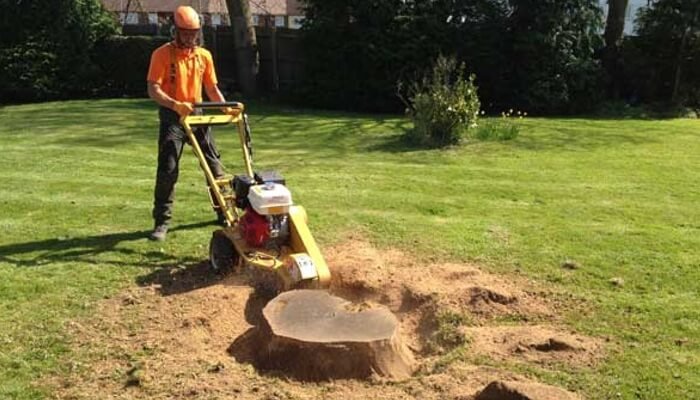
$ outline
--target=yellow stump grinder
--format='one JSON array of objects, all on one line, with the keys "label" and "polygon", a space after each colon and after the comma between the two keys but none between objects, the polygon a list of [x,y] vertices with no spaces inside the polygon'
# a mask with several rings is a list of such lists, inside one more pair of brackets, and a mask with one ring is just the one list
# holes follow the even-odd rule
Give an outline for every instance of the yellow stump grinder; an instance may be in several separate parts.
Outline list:
[{"label": "yellow stump grinder", "polygon": [[[307,217],[303,208],[295,204],[282,176],[277,171],[257,171],[253,170],[251,135],[243,104],[235,102],[194,104],[196,108],[214,110],[231,107],[237,112],[220,115],[196,115],[184,117],[181,121],[209,185],[212,204],[225,220],[226,227],[215,231],[210,242],[210,264],[216,270],[247,270],[257,292],[272,298],[263,309],[252,350],[256,365],[264,369],[277,369],[302,379],[368,378],[374,375],[402,379],[409,378],[415,368],[413,355],[399,336],[399,321],[385,306],[358,310],[347,309],[347,301],[318,290],[290,290],[295,289],[327,289],[330,285],[330,272],[307,226]],[[191,130],[195,127],[236,125],[243,157],[244,173],[226,177],[214,177]]]},{"label": "yellow stump grinder", "polygon": [[[303,207],[292,202],[292,197],[281,174],[276,171],[255,171],[253,167],[253,155],[250,128],[243,104],[238,102],[213,103],[206,102],[193,105],[197,109],[216,111],[229,107],[239,112],[231,114],[193,115],[183,117],[181,121],[190,143],[208,182],[212,205],[225,219],[225,227],[214,232],[210,242],[209,251],[211,267],[218,271],[247,270],[251,275],[252,285],[263,292],[273,295],[286,290],[304,288],[327,288],[330,283],[330,271],[307,225],[307,216]],[[207,126],[232,126],[237,128],[243,159],[243,172],[234,176],[214,177],[194,136],[193,129]]]}]

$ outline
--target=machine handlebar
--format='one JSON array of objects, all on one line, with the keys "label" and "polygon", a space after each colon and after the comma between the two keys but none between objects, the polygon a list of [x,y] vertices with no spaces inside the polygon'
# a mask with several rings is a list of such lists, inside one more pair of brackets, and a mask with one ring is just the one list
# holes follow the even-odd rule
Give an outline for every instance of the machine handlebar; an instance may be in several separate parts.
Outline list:
[{"label": "machine handlebar", "polygon": [[243,108],[243,104],[239,102],[231,101],[225,102],[208,102],[194,103],[193,106],[195,108],[205,109],[214,108],[228,107],[239,108]]}]

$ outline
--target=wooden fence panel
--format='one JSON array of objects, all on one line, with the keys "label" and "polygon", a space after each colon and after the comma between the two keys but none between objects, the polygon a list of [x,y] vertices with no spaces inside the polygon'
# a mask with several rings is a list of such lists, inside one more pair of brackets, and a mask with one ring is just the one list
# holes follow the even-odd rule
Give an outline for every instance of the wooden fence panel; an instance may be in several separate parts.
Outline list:
[{"label": "wooden fence panel", "polygon": [[[275,28],[257,28],[256,29],[260,65],[258,77],[258,87],[260,92],[265,93],[284,92],[302,83],[304,70],[303,49],[302,49],[300,32],[295,30]],[[234,41],[233,30],[227,26],[220,26],[215,28],[207,28],[204,32],[205,45],[212,53],[217,70],[218,76],[223,88],[229,91],[238,90]]]},{"label": "wooden fence panel", "polygon": [[298,30],[278,30],[277,51],[279,70],[279,84],[282,91],[290,89],[301,84],[304,76],[304,55],[300,33]]}]

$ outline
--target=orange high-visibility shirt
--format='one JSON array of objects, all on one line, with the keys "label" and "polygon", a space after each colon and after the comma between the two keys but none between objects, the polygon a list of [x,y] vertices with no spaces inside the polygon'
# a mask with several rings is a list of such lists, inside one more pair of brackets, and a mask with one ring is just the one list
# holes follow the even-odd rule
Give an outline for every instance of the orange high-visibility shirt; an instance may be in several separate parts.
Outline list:
[{"label": "orange high-visibility shirt", "polygon": [[201,47],[197,47],[193,49],[184,49],[178,48],[171,43],[167,43],[157,49],[152,53],[150,65],[147,77],[147,81],[159,84],[165,93],[175,100],[199,104],[202,100],[202,84],[209,87],[218,83],[211,54],[208,50]]}]

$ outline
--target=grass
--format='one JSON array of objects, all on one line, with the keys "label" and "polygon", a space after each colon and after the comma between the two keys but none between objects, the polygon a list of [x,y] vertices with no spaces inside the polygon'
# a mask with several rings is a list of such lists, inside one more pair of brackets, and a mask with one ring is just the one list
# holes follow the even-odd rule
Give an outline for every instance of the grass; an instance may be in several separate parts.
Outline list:
[{"label": "grass", "polygon": [[[610,339],[609,359],[597,368],[572,371],[523,371],[546,381],[584,392],[590,399],[700,399],[700,191],[698,122],[692,120],[524,119],[517,139],[505,142],[478,142],[447,150],[419,150],[406,147],[399,138],[407,123],[400,118],[284,109],[253,104],[250,110],[256,161],[261,167],[283,171],[296,201],[307,208],[314,234],[322,245],[333,244],[347,231],[362,229],[374,242],[454,261],[476,261],[493,272],[521,273],[587,300],[588,311],[565,316],[570,324],[583,333]],[[70,320],[89,314],[100,299],[139,282],[157,268],[205,260],[213,215],[208,206],[201,175],[189,150],[183,156],[173,232],[164,244],[147,242],[156,151],[157,117],[151,102],[142,99],[62,102],[0,108],[2,151],[0,168],[0,398],[37,399],[49,395],[36,381],[73,368],[64,326]],[[240,158],[234,136],[222,130],[216,137],[226,164],[235,172]],[[576,271],[560,267],[564,261],[577,263]],[[611,285],[612,278],[622,279],[624,285]]]}]

